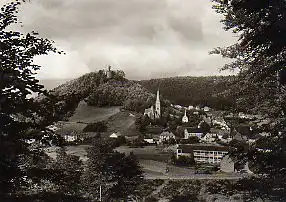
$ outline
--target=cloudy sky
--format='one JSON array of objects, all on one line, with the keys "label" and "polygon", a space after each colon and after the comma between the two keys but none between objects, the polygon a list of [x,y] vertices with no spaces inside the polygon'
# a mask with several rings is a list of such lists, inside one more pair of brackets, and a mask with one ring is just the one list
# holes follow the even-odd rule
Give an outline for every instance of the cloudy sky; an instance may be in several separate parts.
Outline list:
[{"label": "cloudy sky", "polygon": [[37,57],[35,61],[43,67],[39,74],[40,79],[57,79],[74,78],[86,73],[105,68],[110,65],[114,68],[124,70],[129,79],[144,79],[184,75],[199,76],[225,74],[230,72],[219,73],[218,69],[227,61],[219,56],[207,54],[213,47],[230,45],[238,39],[233,34],[224,31],[220,22],[220,16],[211,10],[211,0],[33,0],[21,7],[19,16],[24,26],[21,31],[28,32],[34,30],[38,32],[42,37],[46,37],[55,41],[57,47],[66,52],[66,55],[53,55]]}]

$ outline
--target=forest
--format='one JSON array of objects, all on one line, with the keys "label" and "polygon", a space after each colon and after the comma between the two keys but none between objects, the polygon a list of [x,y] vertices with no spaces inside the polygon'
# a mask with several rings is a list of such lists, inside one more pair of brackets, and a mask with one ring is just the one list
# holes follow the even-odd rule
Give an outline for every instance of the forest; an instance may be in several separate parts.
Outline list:
[{"label": "forest", "polygon": [[146,80],[139,81],[140,84],[149,90],[154,93],[159,89],[164,98],[169,100],[175,104],[179,104],[184,106],[195,105],[208,106],[220,110],[229,110],[234,106],[234,102],[230,96],[226,94],[227,89],[229,89],[229,86],[233,85],[235,81],[235,76],[219,76],[199,77],[195,77],[187,76],[185,77],[179,77],[165,78]]}]

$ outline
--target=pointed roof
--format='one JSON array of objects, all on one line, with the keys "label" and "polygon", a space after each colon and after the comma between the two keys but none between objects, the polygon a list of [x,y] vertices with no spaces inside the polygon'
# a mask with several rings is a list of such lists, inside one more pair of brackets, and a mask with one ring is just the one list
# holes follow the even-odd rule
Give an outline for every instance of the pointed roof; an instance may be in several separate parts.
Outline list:
[{"label": "pointed roof", "polygon": [[156,100],[159,101],[160,99],[160,93],[158,88],[157,92],[157,96]]}]

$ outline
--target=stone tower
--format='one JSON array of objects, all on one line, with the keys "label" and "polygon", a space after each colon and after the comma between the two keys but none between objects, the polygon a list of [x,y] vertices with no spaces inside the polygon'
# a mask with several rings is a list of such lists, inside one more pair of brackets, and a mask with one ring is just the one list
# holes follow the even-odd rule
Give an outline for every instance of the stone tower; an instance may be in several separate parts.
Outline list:
[{"label": "stone tower", "polygon": [[155,118],[160,118],[161,114],[160,99],[159,89],[158,88],[157,95],[155,106]]},{"label": "stone tower", "polygon": [[111,79],[112,76],[111,67],[110,65],[108,68],[108,71],[106,73],[107,78],[110,79]]}]

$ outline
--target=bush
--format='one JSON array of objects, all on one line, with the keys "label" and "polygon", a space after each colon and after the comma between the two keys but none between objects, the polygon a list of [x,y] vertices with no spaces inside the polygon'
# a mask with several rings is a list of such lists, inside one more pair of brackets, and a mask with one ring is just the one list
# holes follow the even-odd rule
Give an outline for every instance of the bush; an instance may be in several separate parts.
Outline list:
[{"label": "bush", "polygon": [[190,166],[195,165],[195,161],[194,161],[193,157],[183,156],[179,156],[179,158],[173,157],[172,156],[172,160],[175,165],[182,166]]},{"label": "bush", "polygon": [[158,199],[153,196],[150,196],[146,198],[145,201],[148,202],[155,202],[160,201]]},{"label": "bush", "polygon": [[124,137],[126,136],[120,136],[117,138],[110,138],[111,143],[114,147],[118,147],[126,144],[127,142],[126,138]]},{"label": "bush", "polygon": [[134,148],[139,147],[143,147],[148,145],[148,143],[141,138],[138,138],[134,140],[128,145],[131,147],[136,147]]},{"label": "bush", "polygon": [[106,132],[107,128],[107,126],[106,122],[102,121],[101,122],[91,123],[88,124],[83,130],[83,132]]}]

